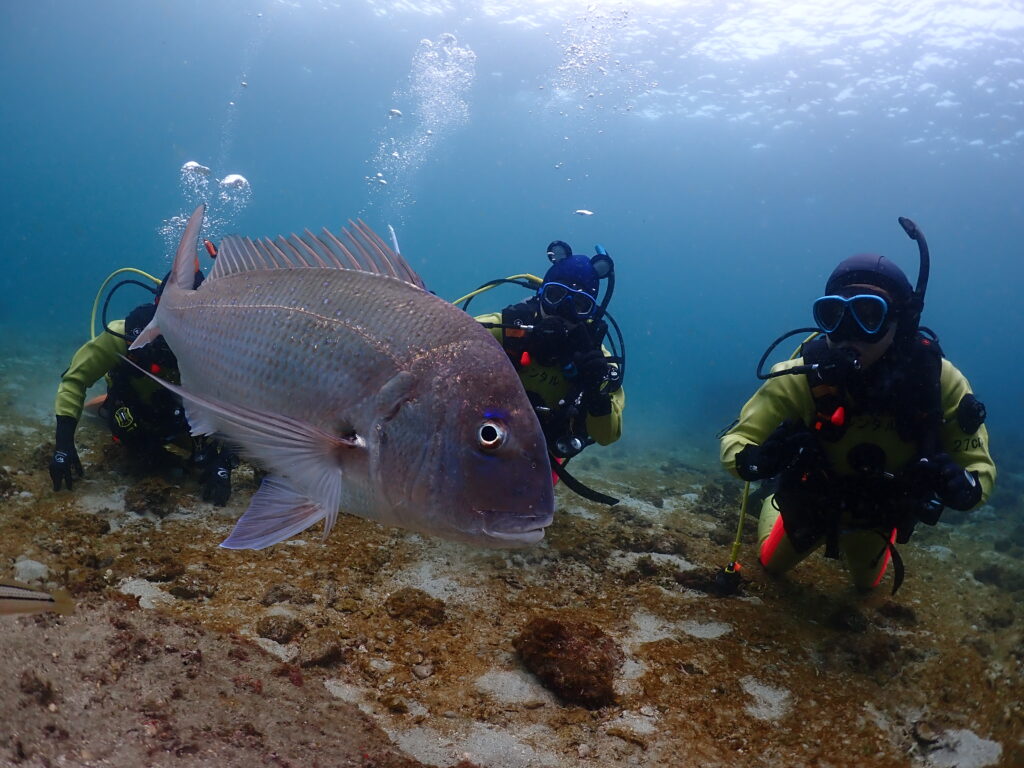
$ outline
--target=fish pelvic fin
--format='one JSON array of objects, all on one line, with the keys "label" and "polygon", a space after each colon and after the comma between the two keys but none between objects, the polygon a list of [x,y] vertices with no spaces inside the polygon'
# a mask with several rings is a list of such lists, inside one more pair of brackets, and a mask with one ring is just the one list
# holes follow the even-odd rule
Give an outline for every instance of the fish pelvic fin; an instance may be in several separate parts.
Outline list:
[{"label": "fish pelvic fin", "polygon": [[353,221],[337,235],[324,228],[319,236],[307,229],[302,236],[292,234],[287,237],[267,238],[255,240],[235,235],[227,236],[221,241],[217,259],[208,279],[254,270],[311,268],[356,270],[393,277],[426,290],[423,281],[402,256],[361,220]]},{"label": "fish pelvic fin", "polygon": [[334,488],[324,489],[329,497],[334,496],[333,501],[329,498],[316,502],[295,490],[285,479],[271,476],[265,478],[246,511],[236,524],[230,536],[219,545],[224,549],[262,549],[282,541],[308,528],[324,518],[325,522],[324,538],[328,534],[336,518],[341,489],[339,472]]},{"label": "fish pelvic fin", "polygon": [[[326,518],[325,537],[335,521],[341,497],[343,466],[350,451],[366,451],[366,441],[352,430],[344,429],[340,435],[330,433],[315,426],[284,415],[259,411],[208,397],[197,395],[182,387],[165,381],[132,363],[138,369],[180,397],[185,404],[193,435],[217,433],[239,447],[242,453],[288,481],[278,479],[273,486],[275,502],[272,506],[275,514],[283,514],[284,509],[280,489],[289,489],[293,496],[289,508],[303,507],[302,516],[309,521],[300,527],[286,526],[282,530],[289,530],[277,542],[307,527],[322,518]],[[321,511],[315,515],[307,508],[311,503]],[[255,516],[260,518],[270,514],[261,512]],[[270,509],[267,504],[261,503],[260,509]]]}]

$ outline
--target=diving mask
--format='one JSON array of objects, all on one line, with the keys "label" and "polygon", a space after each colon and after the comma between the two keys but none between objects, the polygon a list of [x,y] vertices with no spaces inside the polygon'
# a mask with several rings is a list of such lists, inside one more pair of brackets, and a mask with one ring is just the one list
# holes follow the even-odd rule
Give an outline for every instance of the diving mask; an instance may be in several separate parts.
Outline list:
[{"label": "diving mask", "polygon": [[813,317],[819,329],[826,334],[832,334],[838,330],[847,316],[851,317],[862,332],[869,337],[874,337],[884,330],[890,307],[885,298],[872,294],[858,294],[848,298],[836,295],[828,295],[818,298],[813,305]]},{"label": "diving mask", "polygon": [[578,318],[586,318],[591,316],[597,306],[594,297],[587,293],[556,282],[549,282],[542,285],[537,293],[547,309],[554,313],[560,313],[564,303],[570,314]]}]

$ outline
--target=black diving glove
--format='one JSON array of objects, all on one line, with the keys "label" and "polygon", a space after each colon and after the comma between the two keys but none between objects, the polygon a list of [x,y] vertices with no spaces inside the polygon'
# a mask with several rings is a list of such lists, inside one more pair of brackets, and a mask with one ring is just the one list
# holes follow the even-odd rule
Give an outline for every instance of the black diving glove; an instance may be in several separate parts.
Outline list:
[{"label": "black diving glove", "polygon": [[759,445],[751,444],[744,447],[736,456],[736,472],[743,480],[752,481],[772,477],[789,468],[808,463],[819,454],[820,449],[814,436],[803,423],[797,420],[786,420]]},{"label": "black diving glove", "polygon": [[934,465],[937,478],[935,490],[944,505],[958,511],[966,511],[972,509],[981,501],[982,491],[977,472],[971,472],[963,468],[946,454],[938,454],[931,461]]},{"label": "black diving glove", "polygon": [[200,478],[202,499],[220,507],[225,506],[231,494],[231,473],[235,463],[234,458],[229,449],[223,448],[218,452],[212,450],[206,459],[204,468]]},{"label": "black diving glove", "polygon": [[72,475],[72,469],[76,472],[79,478],[84,476],[83,468],[75,447],[74,436],[77,425],[77,420],[67,416],[56,416],[56,423],[55,450],[49,464],[49,471],[55,492],[61,490],[62,484],[66,484],[67,489],[71,490],[73,486]]},{"label": "black diving glove", "polygon": [[596,349],[585,352],[577,353],[574,357],[574,361],[583,394],[583,399],[589,414],[595,416],[605,416],[611,412],[611,394],[602,389],[609,378],[610,366],[602,350]]}]

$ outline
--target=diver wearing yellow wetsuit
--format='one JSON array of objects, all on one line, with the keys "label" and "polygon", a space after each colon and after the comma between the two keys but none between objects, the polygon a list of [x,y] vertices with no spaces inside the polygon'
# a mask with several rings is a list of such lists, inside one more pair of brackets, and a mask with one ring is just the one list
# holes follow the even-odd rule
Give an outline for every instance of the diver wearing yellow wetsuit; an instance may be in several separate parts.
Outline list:
[{"label": "diver wearing yellow wetsuit", "polygon": [[[864,254],[845,259],[828,278],[825,295],[814,303],[815,320],[825,337],[803,344],[803,357],[776,365],[765,383],[744,406],[737,423],[721,440],[721,461],[727,469],[747,481],[776,478],[775,492],[764,500],[758,529],[759,561],[770,573],[779,574],[791,568],[824,543],[827,556],[842,557],[856,586],[864,591],[879,585],[891,558],[895,557],[897,588],[902,578],[902,566],[893,544],[907,542],[917,522],[936,523],[944,506],[966,511],[985,501],[994,485],[996,470],[989,453],[983,406],[974,398],[968,381],[954,365],[943,358],[936,340],[917,329],[927,272],[915,291],[900,268],[883,257]],[[927,265],[927,247],[915,227],[907,230],[922,249],[922,265]]]},{"label": "diver wearing yellow wetsuit", "polygon": [[621,384],[622,360],[611,355],[602,343],[608,329],[601,317],[605,304],[598,304],[599,281],[611,270],[610,259],[602,248],[598,256],[573,255],[569,246],[560,240],[549,245],[548,256],[553,262],[534,296],[524,302],[507,307],[500,313],[485,314],[476,318],[498,339],[516,367],[528,396],[536,410],[552,457],[563,461],[573,457],[590,444],[609,445],[620,438],[625,397]]},{"label": "diver wearing yellow wetsuit", "polygon": [[[236,462],[231,452],[203,439],[192,441],[183,406],[176,396],[137,368],[125,361],[125,356],[141,368],[172,383],[180,382],[176,358],[161,337],[142,349],[129,351],[128,347],[153,317],[156,304],[140,305],[123,320],[113,321],[101,333],[78,349],[61,378],[55,401],[56,426],[55,449],[48,468],[56,492],[63,487],[72,488],[73,470],[80,478],[84,474],[74,441],[75,430],[82,413],[87,389],[104,376],[109,390],[98,412],[108,423],[115,441],[124,445],[138,462],[149,467],[157,466],[168,458],[163,446],[178,441],[192,448],[192,461],[202,468],[203,498],[219,506],[226,504],[231,492],[230,473]],[[197,284],[201,279],[201,273],[197,273]]]}]

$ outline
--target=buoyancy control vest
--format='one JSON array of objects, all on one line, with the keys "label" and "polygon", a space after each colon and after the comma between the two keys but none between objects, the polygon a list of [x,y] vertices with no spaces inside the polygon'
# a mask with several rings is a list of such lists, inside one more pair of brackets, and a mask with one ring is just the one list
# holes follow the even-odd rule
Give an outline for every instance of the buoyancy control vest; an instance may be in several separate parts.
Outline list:
[{"label": "buoyancy control vest", "polygon": [[[855,471],[853,475],[837,475],[822,449],[813,458],[778,476],[775,499],[791,541],[797,550],[805,550],[824,536],[827,557],[839,557],[838,541],[842,526],[882,531],[879,558],[888,550],[893,556],[897,588],[903,577],[902,561],[887,536],[895,528],[897,543],[908,541],[917,522],[936,523],[942,506],[929,505],[932,489],[926,479],[915,472],[916,460],[901,472],[886,472],[884,450],[878,445],[864,443],[852,447],[846,458]],[[935,456],[939,446],[939,432],[943,419],[941,387],[942,351],[935,337],[919,333],[910,344],[877,362],[868,372],[851,375],[837,381],[808,379],[815,412],[810,428],[821,443],[836,443],[843,438],[852,419],[861,414],[886,412],[892,414],[899,439],[914,444],[916,458]],[[829,350],[825,338],[804,343],[802,353],[805,365],[823,362]]]},{"label": "buoyancy control vest", "polygon": [[[942,410],[941,375],[943,353],[937,339],[919,332],[910,344],[891,357],[887,355],[880,360],[864,375],[854,376],[838,381],[809,381],[816,412],[812,427],[821,441],[836,442],[842,438],[851,417],[860,412],[886,411],[893,414],[897,432],[902,440],[915,443],[921,456],[931,456],[936,452],[943,415]],[[819,338],[803,344],[802,353],[805,365],[823,362],[828,352],[827,339]]]}]

